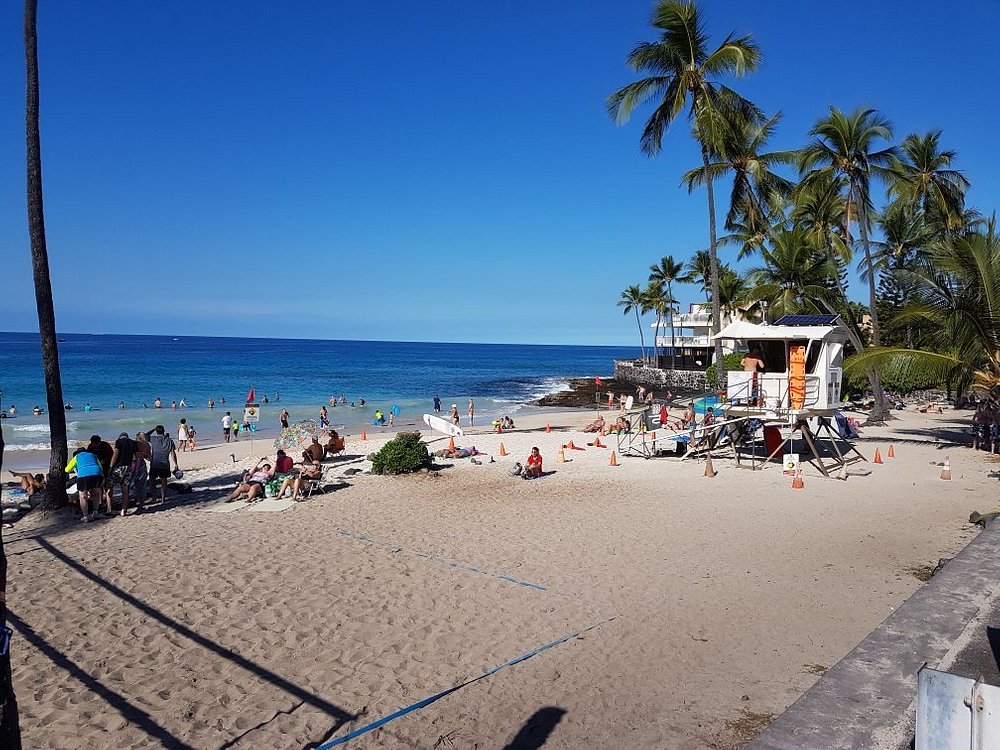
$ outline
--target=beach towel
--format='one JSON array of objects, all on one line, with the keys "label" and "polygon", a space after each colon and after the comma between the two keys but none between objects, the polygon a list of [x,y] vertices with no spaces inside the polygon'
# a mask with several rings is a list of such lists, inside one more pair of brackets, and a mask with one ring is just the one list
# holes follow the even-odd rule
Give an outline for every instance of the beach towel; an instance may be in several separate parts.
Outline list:
[{"label": "beach towel", "polygon": [[842,412],[838,411],[834,413],[834,417],[837,427],[837,435],[843,439],[850,439],[860,437],[858,432]]}]

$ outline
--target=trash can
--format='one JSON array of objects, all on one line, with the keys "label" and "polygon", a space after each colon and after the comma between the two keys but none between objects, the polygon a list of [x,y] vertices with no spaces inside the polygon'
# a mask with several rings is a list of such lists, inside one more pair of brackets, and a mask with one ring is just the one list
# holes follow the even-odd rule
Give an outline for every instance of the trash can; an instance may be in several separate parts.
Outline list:
[{"label": "trash can", "polygon": [[777,452],[782,444],[783,440],[780,429],[776,426],[765,426],[763,431],[764,437],[765,451],[767,456],[771,456]]}]

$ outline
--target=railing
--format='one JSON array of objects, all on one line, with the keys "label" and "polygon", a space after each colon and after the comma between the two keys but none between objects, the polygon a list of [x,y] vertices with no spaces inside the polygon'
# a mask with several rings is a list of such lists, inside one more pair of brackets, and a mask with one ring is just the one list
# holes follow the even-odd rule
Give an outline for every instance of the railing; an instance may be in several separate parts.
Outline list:
[{"label": "railing", "polygon": [[[789,375],[757,373],[756,384],[756,394],[754,394],[754,372],[729,371],[727,381],[727,400],[750,404],[753,400],[764,409],[786,410],[791,408],[789,383]],[[814,407],[820,402],[821,392],[821,379],[814,375],[806,375],[805,380],[805,392],[802,407]]]}]

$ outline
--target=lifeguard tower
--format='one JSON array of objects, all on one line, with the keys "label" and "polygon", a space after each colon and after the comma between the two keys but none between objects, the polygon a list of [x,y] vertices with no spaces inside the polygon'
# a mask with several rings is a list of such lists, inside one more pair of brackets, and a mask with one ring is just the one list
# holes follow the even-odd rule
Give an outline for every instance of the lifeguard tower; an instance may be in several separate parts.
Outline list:
[{"label": "lifeguard tower", "polygon": [[[842,437],[831,432],[829,419],[840,408],[844,347],[848,339],[848,331],[839,321],[839,315],[787,315],[772,324],[758,324],[736,320],[713,337],[735,343],[734,349],[755,353],[765,366],[757,371],[729,371],[725,401],[720,405],[728,419],[757,419],[764,425],[778,425],[791,427],[791,435],[775,445],[765,439],[771,459],[799,432],[811,449],[817,465],[825,477],[829,475],[821,460],[816,432],[823,430],[829,434],[837,466],[845,466],[846,460],[837,443]],[[808,424],[811,418],[816,418],[814,428]],[[850,450],[861,456],[851,445]]]}]

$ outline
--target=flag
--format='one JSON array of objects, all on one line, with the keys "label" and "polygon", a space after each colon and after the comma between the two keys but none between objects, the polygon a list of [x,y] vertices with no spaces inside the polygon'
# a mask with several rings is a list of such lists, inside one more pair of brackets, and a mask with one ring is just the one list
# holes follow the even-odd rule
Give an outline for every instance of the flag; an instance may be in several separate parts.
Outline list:
[{"label": "flag", "polygon": [[255,390],[252,386],[247,396],[246,403],[253,403],[255,399]]},{"label": "flag", "polygon": [[600,376],[597,376],[595,379],[596,386],[597,388],[601,388],[602,384]]}]

